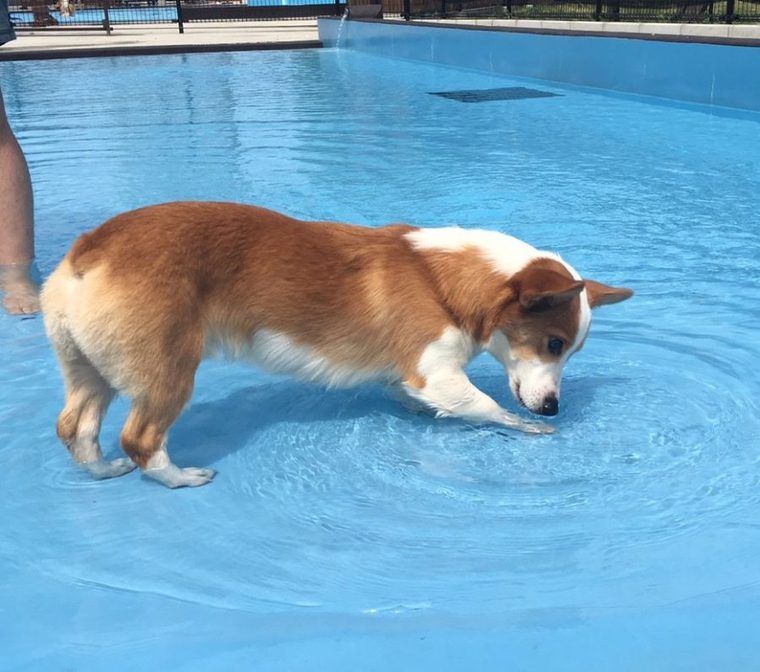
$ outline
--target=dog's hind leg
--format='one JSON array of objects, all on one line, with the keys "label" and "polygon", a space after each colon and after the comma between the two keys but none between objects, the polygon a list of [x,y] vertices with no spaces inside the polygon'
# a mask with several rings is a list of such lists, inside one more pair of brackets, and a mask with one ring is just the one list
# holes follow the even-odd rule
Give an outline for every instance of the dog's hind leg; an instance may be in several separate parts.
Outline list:
[{"label": "dog's hind leg", "polygon": [[175,398],[176,405],[172,407],[164,406],[155,406],[145,401],[135,402],[122,432],[121,440],[123,449],[141,468],[145,475],[171,488],[203,485],[211,481],[215,474],[214,470],[208,468],[180,467],[172,463],[167,451],[168,429],[184,405],[184,401]]},{"label": "dog's hind leg", "polygon": [[83,351],[71,330],[71,314],[81,282],[72,276],[68,263],[64,261],[45,283],[41,296],[45,327],[58,359],[65,386],[65,405],[58,418],[57,434],[69,451],[73,459],[94,477],[100,479],[120,476],[133,470],[136,466],[130,459],[122,458],[107,462],[103,460],[99,440],[101,422],[114,395],[113,388]]},{"label": "dog's hind leg", "polygon": [[172,360],[163,362],[148,384],[133,397],[133,405],[121,434],[122,448],[142,470],[145,475],[171,488],[205,485],[214,477],[216,471],[206,468],[181,468],[172,463],[167,451],[168,429],[179,415],[192,393],[195,372],[200,360],[200,348],[196,349],[192,344],[192,339],[187,340],[184,354],[181,346],[175,348]]},{"label": "dog's hind leg", "polygon": [[103,460],[99,440],[99,436],[102,420],[114,395],[114,390],[73,342],[66,344],[55,342],[56,348],[66,388],[66,403],[58,418],[57,431],[59,437],[68,449],[73,459],[97,479],[117,477],[132,471],[136,466],[129,458],[121,458],[108,462]]}]

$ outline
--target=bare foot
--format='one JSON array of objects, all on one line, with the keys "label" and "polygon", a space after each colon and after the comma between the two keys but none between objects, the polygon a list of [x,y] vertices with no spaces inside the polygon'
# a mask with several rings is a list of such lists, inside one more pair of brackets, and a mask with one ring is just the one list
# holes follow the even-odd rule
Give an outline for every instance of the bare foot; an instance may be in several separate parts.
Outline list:
[{"label": "bare foot", "polygon": [[31,263],[26,263],[18,264],[0,265],[0,289],[3,293],[3,304],[6,311],[12,315],[27,315],[39,312],[39,288],[36,282],[31,278]]}]

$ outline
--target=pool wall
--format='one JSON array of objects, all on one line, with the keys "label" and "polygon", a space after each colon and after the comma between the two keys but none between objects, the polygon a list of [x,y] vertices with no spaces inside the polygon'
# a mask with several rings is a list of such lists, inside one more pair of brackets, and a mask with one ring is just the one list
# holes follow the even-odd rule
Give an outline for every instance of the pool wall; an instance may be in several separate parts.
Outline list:
[{"label": "pool wall", "polygon": [[[489,29],[441,27],[390,22],[353,20],[344,23],[339,46],[370,53],[515,76],[521,76],[637,94],[649,95],[703,104],[760,110],[760,47],[562,34],[553,35]],[[319,38],[327,46],[336,46],[340,24],[337,19],[319,19]]]}]

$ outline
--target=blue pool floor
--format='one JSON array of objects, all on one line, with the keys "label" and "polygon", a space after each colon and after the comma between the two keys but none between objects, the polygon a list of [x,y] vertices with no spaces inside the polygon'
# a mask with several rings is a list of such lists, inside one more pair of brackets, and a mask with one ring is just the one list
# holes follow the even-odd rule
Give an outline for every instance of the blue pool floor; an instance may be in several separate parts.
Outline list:
[{"label": "blue pool floor", "polygon": [[[40,319],[0,318],[0,670],[254,669],[259,670],[758,670],[760,657],[757,623],[760,612],[760,433],[757,326],[760,310],[760,116],[500,77],[331,50],[179,56],[0,64],[0,80],[10,118],[27,153],[35,186],[40,272],[49,273],[79,233],[128,208],[173,199],[224,199],[262,204],[296,216],[377,225],[398,220],[431,227],[446,224],[502,230],[561,254],[588,277],[636,289],[634,300],[598,312],[587,345],[568,365],[556,436],[514,436],[408,413],[376,386],[330,391],[214,360],[201,366],[193,401],[173,430],[169,448],[179,465],[212,466],[220,472],[211,486],[170,492],[136,475],[94,483],[72,465],[53,431],[63,391]],[[515,86],[556,93],[554,97],[462,103],[429,93]],[[482,357],[469,370],[474,382],[509,408],[515,408],[498,365]],[[103,449],[113,457],[127,405],[119,399],[104,425]]]}]

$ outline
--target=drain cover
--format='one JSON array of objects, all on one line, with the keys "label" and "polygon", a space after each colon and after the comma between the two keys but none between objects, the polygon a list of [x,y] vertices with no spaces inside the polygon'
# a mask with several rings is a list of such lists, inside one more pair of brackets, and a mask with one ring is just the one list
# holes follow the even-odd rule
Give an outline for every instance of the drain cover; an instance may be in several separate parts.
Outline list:
[{"label": "drain cover", "polygon": [[554,97],[562,95],[544,91],[522,87],[506,87],[504,88],[499,88],[476,90],[447,91],[441,92],[430,92],[430,94],[454,100],[465,103],[473,103],[495,101],[527,99],[532,98]]}]

